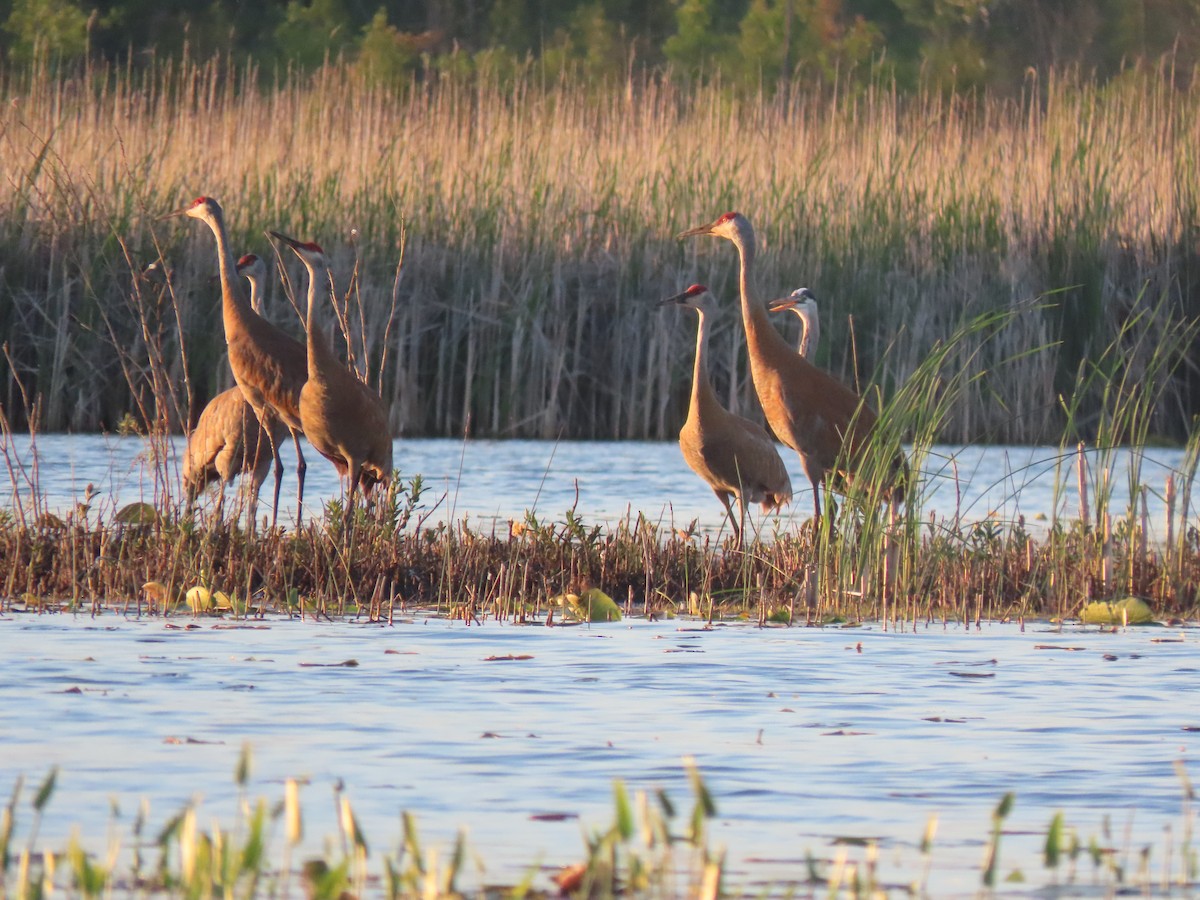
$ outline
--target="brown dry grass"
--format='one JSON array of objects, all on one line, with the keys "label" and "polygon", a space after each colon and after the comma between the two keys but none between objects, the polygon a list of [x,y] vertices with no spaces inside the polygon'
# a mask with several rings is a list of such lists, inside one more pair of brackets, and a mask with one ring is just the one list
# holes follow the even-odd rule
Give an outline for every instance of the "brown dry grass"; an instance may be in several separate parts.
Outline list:
[{"label": "brown dry grass", "polygon": [[[144,428],[181,426],[223,382],[208,236],[154,219],[202,192],[224,201],[236,247],[266,253],[266,227],[322,241],[344,288],[357,263],[369,362],[387,361],[383,387],[398,433],[523,436],[668,437],[678,424],[687,344],[681,324],[658,317],[652,301],[699,280],[732,300],[734,260],[726,247],[677,243],[672,235],[735,207],[750,216],[761,236],[760,283],[765,293],[811,285],[822,299],[826,340],[818,359],[848,381],[873,377],[888,397],[963,320],[1046,295],[1053,301],[1016,317],[993,348],[969,362],[978,376],[946,420],[943,440],[1055,441],[1068,422],[1053,396],[1072,385],[1080,362],[1110,342],[1128,316],[1165,298],[1171,311],[1196,314],[1199,122],[1196,90],[1180,92],[1155,74],[1135,74],[1104,87],[1070,76],[1031,84],[1018,102],[926,94],[902,99],[884,87],[840,93],[795,92],[786,106],[648,82],[602,96],[570,84],[445,82],[385,91],[336,66],[269,88],[218,61],[58,79],[36,69],[0,84],[0,241],[10,293],[0,306],[14,355],[12,371],[41,403],[42,428],[109,429],[130,409]],[[715,378],[731,406],[753,409],[739,332],[730,314],[714,334]],[[1160,433],[1182,438],[1195,380],[1181,371],[1160,401]],[[129,277],[161,249],[177,270],[173,308]],[[175,390],[176,403],[153,409],[144,385]],[[3,400],[16,421],[24,418],[12,381]],[[406,224],[408,243],[399,282],[394,272]],[[393,329],[385,328],[394,290],[400,302]],[[277,297],[274,316],[296,326]]]}]

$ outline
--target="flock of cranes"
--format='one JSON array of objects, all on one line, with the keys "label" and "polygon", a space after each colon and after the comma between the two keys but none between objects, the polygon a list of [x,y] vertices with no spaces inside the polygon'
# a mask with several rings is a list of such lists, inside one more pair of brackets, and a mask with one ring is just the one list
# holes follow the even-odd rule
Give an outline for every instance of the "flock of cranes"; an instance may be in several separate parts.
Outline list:
[{"label": "flock of cranes", "polygon": [[[257,498],[272,463],[271,451],[288,431],[274,411],[267,411],[266,418],[269,434],[264,434],[254,409],[246,400],[241,388],[236,385],[213,397],[202,411],[195,427],[189,437],[183,461],[182,476],[189,508],[204,489],[214,481],[220,483],[216,516],[220,518],[226,487],[241,473],[250,477],[248,519],[254,521]],[[247,254],[237,262],[236,271],[251,283],[250,303],[254,312],[262,316],[265,288],[266,266],[263,260],[254,254]]]},{"label": "flock of cranes", "polygon": [[[298,504],[302,504],[306,464],[299,443],[300,434],[349,481],[349,510],[360,487],[367,493],[392,475],[392,443],[386,406],[378,394],[341,362],[316,325],[315,310],[322,294],[332,290],[327,261],[321,247],[272,231],[271,236],[293,250],[309,272],[304,344],[272,324],[261,314],[266,268],[259,257],[247,254],[235,263],[220,205],[208,196],[167,216],[185,215],[205,222],[215,236],[222,297],[222,320],[235,387],[214,397],[203,411],[188,441],[182,472],[189,505],[210,482],[220,481],[219,517],[226,486],[242,473],[249,477],[249,520],[253,522],[256,498],[274,462],[273,524],[277,519],[282,472],[279,445],[289,432],[297,450]],[[797,452],[813,489],[815,517],[821,517],[820,486],[828,477],[839,487],[853,478],[875,426],[876,414],[857,394],[809,361],[820,331],[816,299],[805,287],[768,306],[755,297],[752,278],[756,239],[748,219],[732,211],[709,224],[683,232],[679,237],[707,235],[729,239],[738,251],[741,312],[754,386],[769,427],[776,437]],[[713,296],[702,284],[662,301],[694,310],[699,318],[688,416],[679,435],[684,460],[709,485],[723,505],[738,546],[745,530],[746,503],[760,503],[765,511],[779,508],[793,498],[790,477],[770,434],[759,425],[722,407],[709,381],[706,356]],[[769,321],[768,312],[793,311],[803,323],[798,349],[792,349]],[[883,497],[901,499],[907,464],[898,453]],[[242,289],[242,276],[251,283],[250,297]]]},{"label": "flock of cranes", "polygon": [[[333,463],[341,475],[349,475],[351,502],[360,483],[366,490],[392,473],[392,447],[384,402],[342,365],[315,326],[314,311],[319,283],[329,284],[327,267],[320,246],[271,233],[294,250],[308,269],[310,279],[306,320],[307,342],[303,345],[257,313],[242,288],[219,202],[209,197],[203,197],[167,216],[187,215],[205,222],[215,236],[222,295],[222,316],[230,366],[239,392],[253,411],[258,433],[242,428],[242,468],[216,469],[223,486],[239,471],[257,472],[264,437],[268,442],[275,469],[275,480],[272,521],[276,522],[283,468],[279,453],[279,439],[284,428],[291,433],[297,454],[298,502],[301,517],[306,465],[298,438],[302,432],[314,448]],[[218,440],[200,432],[199,424],[191,436],[185,459],[193,459],[192,446],[196,446],[195,472],[203,472],[209,467],[199,447],[218,445]],[[232,432],[219,441],[223,448],[231,435],[236,442],[236,422],[246,422],[246,416],[226,416]]]},{"label": "flock of cranes", "polygon": [[[861,463],[878,417],[856,393],[809,361],[818,328],[815,298],[803,287],[771,308],[795,310],[805,325],[798,352],[790,347],[769,320],[768,308],[755,294],[752,277],[756,251],[755,234],[749,221],[738,212],[728,212],[711,223],[682,232],[678,238],[706,235],[730,240],[738,252],[740,305],[754,387],[768,425],[777,438],[797,452],[804,471],[812,485],[816,520],[821,518],[820,486],[829,475],[841,487],[849,483]],[[764,452],[756,425],[722,410],[723,416],[707,413],[716,426],[692,425],[697,391],[694,384],[692,412],[681,436],[681,446],[688,463],[711,487],[729,511],[728,494],[736,496],[743,514],[746,500],[770,506],[785,493],[790,497],[790,484],[778,481],[777,471],[783,466],[773,443],[769,442],[770,453]],[[901,454],[890,465],[890,481],[882,495],[887,499],[901,499],[907,466]],[[702,311],[694,382],[700,382],[704,320]],[[684,294],[704,295],[707,289],[695,285]],[[768,494],[761,485],[774,483],[778,489]]]}]

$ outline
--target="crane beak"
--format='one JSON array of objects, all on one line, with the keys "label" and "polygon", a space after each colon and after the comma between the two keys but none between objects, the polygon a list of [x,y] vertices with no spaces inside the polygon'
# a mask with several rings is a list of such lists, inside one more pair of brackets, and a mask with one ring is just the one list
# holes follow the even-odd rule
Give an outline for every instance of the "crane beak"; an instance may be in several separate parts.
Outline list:
[{"label": "crane beak", "polygon": [[687,291],[685,291],[661,300],[657,305],[661,307],[673,304],[682,304],[688,299],[689,295]]},{"label": "crane beak", "polygon": [[162,221],[184,215],[190,207],[184,207],[174,211],[158,216],[156,221]]},{"label": "crane beak", "polygon": [[677,239],[682,239],[686,237],[698,235],[708,235],[712,234],[712,230],[715,223],[711,223],[681,232],[677,235]]},{"label": "crane beak", "polygon": [[768,306],[768,311],[774,313],[792,309],[797,306],[797,299],[794,295],[771,301]]},{"label": "crane beak", "polygon": [[270,230],[268,233],[271,237],[283,242],[295,250],[301,245],[301,242],[277,231]]}]

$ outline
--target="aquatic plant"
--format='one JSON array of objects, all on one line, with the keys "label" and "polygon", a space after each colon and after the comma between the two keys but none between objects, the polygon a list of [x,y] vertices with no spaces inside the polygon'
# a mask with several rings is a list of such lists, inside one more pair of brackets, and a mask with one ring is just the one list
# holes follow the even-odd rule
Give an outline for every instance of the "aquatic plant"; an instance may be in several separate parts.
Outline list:
[{"label": "aquatic plant", "polygon": [[[344,789],[335,790],[337,831],[317,854],[305,840],[299,782],[287,778],[282,800],[248,796],[252,752],[244,745],[235,770],[238,799],[234,821],[202,826],[198,800],[166,819],[153,838],[144,806],[128,827],[114,813],[102,855],[95,850],[95,837],[75,833],[65,844],[39,836],[39,820],[56,789],[57,771],[51,769],[29,803],[33,813],[27,832],[22,831],[23,780],[19,779],[0,815],[0,892],[20,900],[39,900],[59,893],[86,898],[108,896],[177,898],[287,896],[296,883],[308,898],[381,897],[386,900],[545,897],[554,894],[579,898],[717,898],[822,892],[831,897],[872,897],[894,890],[927,895],[935,853],[936,817],[930,818],[912,857],[893,862],[910,879],[904,884],[885,884],[880,875],[877,839],[831,835],[829,857],[808,853],[797,877],[776,885],[738,884],[726,874],[723,850],[713,846],[710,825],[717,815],[717,804],[694,760],[682,761],[694,799],[691,814],[681,818],[675,802],[663,789],[629,791],[621,780],[614,781],[612,824],[585,829],[581,859],[545,876],[531,860],[519,882],[502,886],[483,884],[483,863],[473,878],[465,869],[470,853],[461,829],[446,853],[422,846],[415,814],[401,812],[402,833],[394,851],[373,851]],[[1190,892],[1200,887],[1200,857],[1194,844],[1194,795],[1184,766],[1177,763],[1183,796],[1177,844],[1174,829],[1167,828],[1159,873],[1149,867],[1151,847],[1141,848],[1136,871],[1123,863],[1132,848],[1116,846],[1107,826],[1085,842],[1059,811],[1046,826],[1043,859],[1052,881],[1047,890]],[[979,872],[980,887],[994,890],[1002,880],[1032,886],[1033,875],[1003,864],[1000,849],[1003,825],[1018,797],[1009,791],[996,805]],[[1081,877],[1078,864],[1081,856],[1093,862],[1091,879]]]}]

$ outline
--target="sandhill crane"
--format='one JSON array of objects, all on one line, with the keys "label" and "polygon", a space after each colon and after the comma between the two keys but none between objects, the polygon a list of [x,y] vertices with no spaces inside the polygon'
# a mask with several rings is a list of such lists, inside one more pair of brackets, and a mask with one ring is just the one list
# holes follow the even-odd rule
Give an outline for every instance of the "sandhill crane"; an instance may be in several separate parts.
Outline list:
[{"label": "sandhill crane", "polygon": [[[201,196],[191,204],[164,217],[183,215],[199,219],[210,227],[216,240],[222,295],[222,315],[230,365],[235,381],[261,424],[265,423],[268,410],[274,410],[291,433],[297,454],[298,500],[298,523],[301,517],[306,465],[298,438],[302,430],[299,412],[299,393],[307,377],[305,346],[253,311],[236,276],[236,266],[229,243],[221,206],[214,198]],[[273,525],[277,519],[282,472],[278,443],[272,442],[272,454],[275,465],[275,482],[273,506]]]},{"label": "sandhill crane", "polygon": [[[678,237],[707,235],[729,239],[738,251],[740,263],[739,283],[742,315],[754,385],[766,419],[777,437],[799,453],[803,467],[813,487],[815,515],[821,518],[819,485],[841,460],[843,468],[834,474],[848,481],[859,464],[876,421],[876,414],[855,392],[793,351],[770,323],[766,307],[755,297],[751,277],[756,250],[754,231],[748,220],[738,212],[727,212],[712,223],[682,232]],[[904,462],[901,455],[895,462],[888,493],[901,497]],[[847,452],[842,454],[843,444],[848,442]]]},{"label": "sandhill crane", "polygon": [[[818,308],[815,297],[808,289],[803,287],[795,290],[788,296],[768,303],[768,310],[772,313],[790,309],[801,321],[801,333],[797,343],[797,353],[811,363],[819,340],[820,325]],[[802,467],[808,472],[808,464],[803,453],[801,452]],[[815,500],[815,507],[819,519],[819,496]],[[817,485],[813,484],[814,495],[817,491]]]},{"label": "sandhill crane", "polygon": [[770,302],[768,309],[773,313],[790,310],[799,318],[802,324],[801,334],[797,346],[797,352],[811,363],[819,338],[820,332],[819,311],[815,297],[809,289],[801,287],[792,292],[789,296]]},{"label": "sandhill crane", "polygon": [[291,247],[309,271],[309,283],[306,318],[307,346],[307,379],[301,391],[299,407],[305,435],[311,445],[333,462],[339,473],[349,479],[349,510],[360,482],[368,495],[373,486],[391,478],[393,451],[386,406],[381,398],[343,365],[320,332],[314,316],[319,285],[330,289],[327,259],[319,244],[301,242],[272,230],[271,235]]},{"label": "sandhill crane", "polygon": [[[253,522],[259,492],[272,463],[271,447],[283,439],[288,430],[271,410],[266,414],[272,433],[263,435],[256,414],[237,385],[213,397],[204,408],[188,440],[184,458],[182,474],[189,510],[198,495],[213,481],[220,481],[216,516],[220,518],[227,486],[240,474],[249,475],[248,520]],[[237,273],[247,278],[251,285],[251,307],[261,315],[267,265],[255,254],[247,254],[237,261]]]},{"label": "sandhill crane", "polygon": [[679,444],[686,462],[712,489],[725,508],[738,546],[742,544],[742,531],[731,507],[731,496],[738,499],[740,519],[744,524],[746,502],[761,502],[764,512],[778,508],[792,499],[790,478],[772,439],[761,426],[721,407],[710,382],[706,359],[712,298],[708,288],[693,284],[683,292],[663,300],[662,304],[676,304],[696,310],[698,318],[695,358],[688,417],[680,432]]}]

